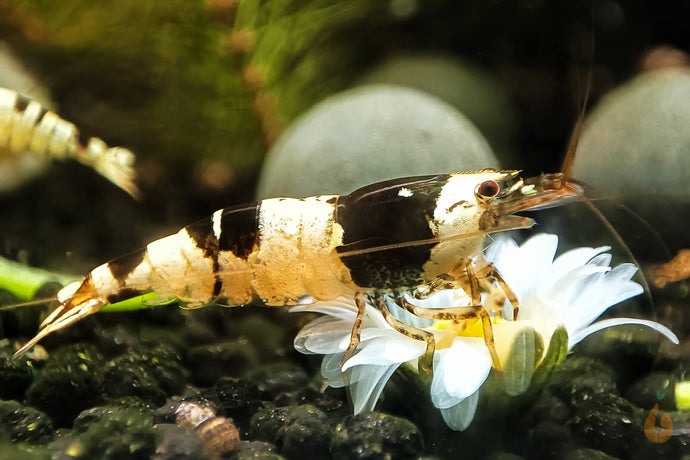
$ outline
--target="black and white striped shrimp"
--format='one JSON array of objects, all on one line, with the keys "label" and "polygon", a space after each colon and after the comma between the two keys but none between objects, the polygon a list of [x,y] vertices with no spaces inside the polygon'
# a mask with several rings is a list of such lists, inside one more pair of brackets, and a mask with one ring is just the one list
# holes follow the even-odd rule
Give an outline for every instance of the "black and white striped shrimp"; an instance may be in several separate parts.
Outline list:
[{"label": "black and white striped shrimp", "polygon": [[[228,306],[259,302],[271,306],[295,305],[306,297],[328,301],[346,293],[353,295],[359,309],[348,353],[353,353],[358,343],[365,303],[369,297],[396,330],[427,343],[426,365],[433,354],[434,340],[430,333],[400,323],[387,311],[384,296],[394,296],[399,305],[417,315],[439,319],[463,319],[480,316],[484,324],[485,338],[497,366],[490,319],[481,304],[477,280],[491,277],[499,282],[515,307],[518,302],[489,264],[474,265],[472,259],[481,254],[484,237],[492,232],[531,227],[533,219],[514,215],[520,211],[560,202],[579,193],[579,187],[560,173],[543,175],[523,180],[517,171],[487,170],[390,180],[363,187],[346,196],[324,195],[301,199],[281,198],[266,199],[254,205],[222,209],[174,234],[152,242],[144,248],[97,267],[82,280],[64,287],[58,294],[59,305],[41,325],[40,331],[16,353],[23,353],[44,337],[98,311],[106,305],[154,291],[162,298],[176,298],[190,306],[200,306],[222,298]],[[426,297],[436,290],[460,286],[472,295],[472,306],[431,310],[414,306],[404,300],[403,294]]]},{"label": "black and white striped shrimp", "polygon": [[134,153],[122,147],[109,147],[100,138],[90,137],[85,145],[80,142],[78,130],[76,126],[43,107],[37,102],[22,96],[14,91],[0,87],[0,159],[12,160],[22,155],[33,154],[53,159],[75,159],[85,165],[90,167],[132,196],[137,198],[138,190],[135,184]]}]

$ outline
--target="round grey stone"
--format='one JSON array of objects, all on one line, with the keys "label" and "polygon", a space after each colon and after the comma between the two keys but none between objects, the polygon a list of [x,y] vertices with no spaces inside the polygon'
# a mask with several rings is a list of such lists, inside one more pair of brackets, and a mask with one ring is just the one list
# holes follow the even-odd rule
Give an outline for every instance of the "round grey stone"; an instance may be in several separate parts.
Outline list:
[{"label": "round grey stone", "polygon": [[259,199],[278,196],[301,197],[322,194],[346,194],[364,185],[398,177],[476,170],[498,166],[498,162],[485,139],[469,120],[450,105],[431,95],[408,88],[386,85],[369,85],[346,91],[326,99],[298,118],[280,138],[269,153],[260,176],[257,194]]},{"label": "round grey stone", "polygon": [[513,145],[515,114],[504,86],[490,73],[471,63],[454,55],[439,53],[420,53],[392,57],[379,64],[360,79],[359,84],[393,84],[420,90],[437,97],[453,106],[473,123],[486,138],[501,160],[507,160],[514,150]]},{"label": "round grey stone", "polygon": [[686,70],[667,70],[642,74],[609,94],[601,101],[586,121],[581,138],[573,171],[573,176],[609,193],[647,195],[661,194],[690,195],[690,184],[688,173],[690,167],[690,72]]}]

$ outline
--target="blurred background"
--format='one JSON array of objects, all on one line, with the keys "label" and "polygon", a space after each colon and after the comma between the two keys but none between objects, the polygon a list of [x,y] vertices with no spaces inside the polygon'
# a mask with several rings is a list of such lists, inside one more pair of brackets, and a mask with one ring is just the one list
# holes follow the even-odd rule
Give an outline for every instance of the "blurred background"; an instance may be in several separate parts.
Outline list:
[{"label": "blurred background", "polygon": [[[589,108],[598,109],[603,96],[612,93],[635,102],[612,102],[613,129],[598,121],[604,134],[582,141],[586,166],[576,166],[576,176],[589,181],[588,170],[601,173],[591,181],[609,197],[658,198],[649,206],[669,220],[683,212],[687,187],[688,136],[681,132],[664,132],[657,121],[644,136],[658,149],[652,153],[628,132],[641,133],[657,99],[676,105],[661,113],[687,127],[689,104],[678,104],[690,95],[686,66],[690,38],[686,29],[690,3],[672,2],[659,7],[640,1],[546,1],[354,0],[347,1],[171,0],[166,2],[67,0],[0,0],[0,38],[5,61],[0,84],[40,101],[79,127],[82,139],[93,136],[134,151],[141,197],[138,202],[86,167],[73,162],[53,162],[44,173],[0,194],[0,255],[34,265],[79,273],[223,207],[254,200],[258,196],[346,193],[359,185],[394,176],[496,167],[523,169],[528,175],[559,170],[590,77]],[[645,228],[644,239],[656,243],[647,251],[666,260],[676,249],[690,245],[685,236],[670,235],[670,224],[645,215],[641,221],[624,213],[631,240]],[[650,91],[639,80],[643,75],[672,75]],[[26,77],[21,84],[9,77],[11,66]],[[620,171],[627,163],[644,165],[626,176]],[[636,145],[652,166],[634,159]],[[597,220],[590,215],[570,218],[579,224]],[[642,86],[643,96],[625,94],[634,85]],[[666,172],[653,172],[653,165],[667,165]],[[623,185],[605,189],[618,176]],[[413,140],[404,136],[421,125]],[[658,182],[637,189],[651,177]],[[657,145],[668,138],[673,146]],[[622,139],[633,145],[621,149]]]}]

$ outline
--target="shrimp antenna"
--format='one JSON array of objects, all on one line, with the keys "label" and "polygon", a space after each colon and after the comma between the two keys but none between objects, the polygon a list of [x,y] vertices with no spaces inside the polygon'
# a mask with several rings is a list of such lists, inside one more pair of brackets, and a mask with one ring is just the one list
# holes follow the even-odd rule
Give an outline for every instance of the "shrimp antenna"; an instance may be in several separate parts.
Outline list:
[{"label": "shrimp antenna", "polygon": [[493,228],[490,230],[481,230],[450,235],[442,237],[438,236],[426,239],[415,240],[385,244],[368,247],[359,247],[363,241],[345,244],[338,247],[338,254],[340,258],[372,253],[376,253],[390,250],[415,247],[423,245],[434,244],[446,241],[451,241],[469,238],[475,238],[499,232],[521,228],[529,228],[528,224],[521,226],[512,226],[504,228]]},{"label": "shrimp antenna", "polygon": [[[590,51],[590,60],[586,84],[584,98],[577,119],[570,137],[567,152],[561,170],[565,180],[569,181],[590,189],[595,189],[582,181],[572,179],[571,176],[574,163],[591,90],[592,82],[593,51],[594,43],[594,36],[591,32]],[[596,205],[581,193],[580,194],[582,201],[590,210],[604,225],[610,232],[626,254],[633,262],[637,267],[641,267],[639,262],[629,247],[625,242],[619,233]],[[643,272],[639,270],[641,282],[645,290],[645,294],[653,310],[654,310],[654,303],[651,293],[650,286]],[[618,202],[625,210],[635,217],[639,217],[629,209]]]},{"label": "shrimp antenna", "polygon": [[[647,220],[615,196],[605,196],[598,198],[586,198],[586,201],[595,206],[593,203],[596,201],[608,201],[613,203],[617,207],[632,217],[648,231],[654,238],[662,251],[665,258],[670,259],[671,257],[671,252],[668,246],[660,235],[657,229]],[[571,179],[571,181],[576,183],[584,188],[603,194],[605,193],[598,188],[580,180]]]},{"label": "shrimp antenna", "polygon": [[5,311],[19,308],[27,306],[37,305],[47,303],[57,299],[55,297],[48,297],[50,298],[33,299],[33,300],[15,304],[3,306],[0,306],[0,311]]},{"label": "shrimp antenna", "polygon": [[[584,98],[581,102],[578,116],[570,137],[566,154],[561,168],[561,172],[564,176],[565,181],[570,180],[575,159],[582,128],[584,122],[592,84],[593,48],[594,50],[594,35],[592,31],[590,34],[591,39],[590,43],[589,66],[584,94]],[[578,87],[580,79],[577,77]]]},{"label": "shrimp antenna", "polygon": [[[623,239],[620,234],[597,206],[590,200],[582,195],[582,201],[590,210],[604,225],[611,233],[616,241],[622,248],[625,253],[640,270],[639,271],[641,283],[645,290],[645,295],[650,303],[652,310],[655,310],[655,304],[651,295],[651,289],[646,277],[642,271],[640,263]],[[586,186],[582,181],[576,181],[581,185]],[[631,212],[632,216],[639,217],[636,214]],[[623,209],[627,209],[624,206]]]}]

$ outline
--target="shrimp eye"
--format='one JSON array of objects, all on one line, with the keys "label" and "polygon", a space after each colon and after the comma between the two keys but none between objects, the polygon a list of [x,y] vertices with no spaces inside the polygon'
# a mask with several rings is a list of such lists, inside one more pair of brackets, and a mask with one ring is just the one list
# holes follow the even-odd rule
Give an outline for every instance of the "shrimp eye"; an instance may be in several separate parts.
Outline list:
[{"label": "shrimp eye", "polygon": [[497,195],[500,189],[499,185],[496,181],[488,180],[483,182],[476,187],[475,192],[478,198],[485,199],[491,198]]}]

